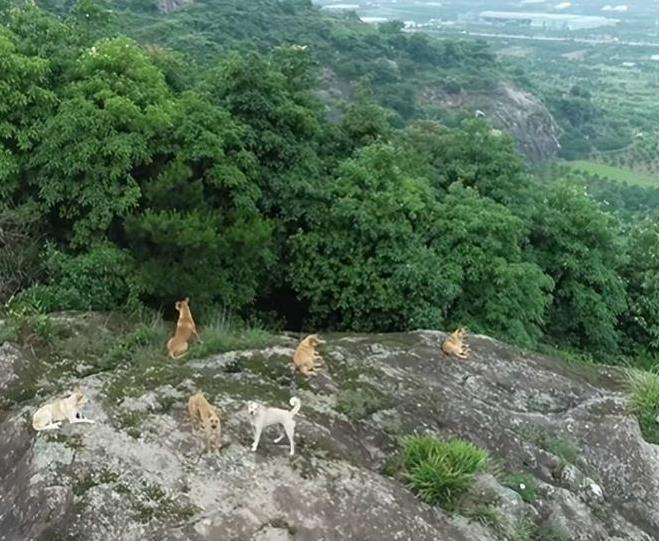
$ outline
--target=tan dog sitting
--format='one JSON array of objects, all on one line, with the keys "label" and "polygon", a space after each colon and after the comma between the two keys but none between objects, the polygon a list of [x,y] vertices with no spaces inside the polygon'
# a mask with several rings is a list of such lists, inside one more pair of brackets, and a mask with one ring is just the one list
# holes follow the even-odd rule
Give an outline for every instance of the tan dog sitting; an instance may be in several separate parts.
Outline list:
[{"label": "tan dog sitting", "polygon": [[167,343],[167,347],[169,356],[174,359],[179,359],[187,353],[188,347],[188,342],[193,334],[201,341],[197,332],[196,327],[189,308],[189,297],[175,303],[175,307],[179,313],[175,334]]},{"label": "tan dog sitting", "polygon": [[317,335],[311,334],[301,341],[296,350],[293,357],[293,361],[296,369],[300,371],[306,377],[316,375],[316,369],[322,367],[322,358],[316,350],[317,347],[325,343],[325,341],[319,339]]},{"label": "tan dog sitting", "polygon": [[220,418],[217,409],[208,402],[202,392],[199,392],[190,397],[188,404],[188,412],[190,416],[192,424],[193,432],[200,427],[206,434],[209,454],[214,449],[219,449],[220,435],[221,435]]},{"label": "tan dog sitting", "polygon": [[463,327],[458,329],[448,336],[442,343],[441,348],[444,353],[450,356],[453,356],[462,359],[467,359],[470,352],[469,347],[466,342],[467,334],[467,330]]}]

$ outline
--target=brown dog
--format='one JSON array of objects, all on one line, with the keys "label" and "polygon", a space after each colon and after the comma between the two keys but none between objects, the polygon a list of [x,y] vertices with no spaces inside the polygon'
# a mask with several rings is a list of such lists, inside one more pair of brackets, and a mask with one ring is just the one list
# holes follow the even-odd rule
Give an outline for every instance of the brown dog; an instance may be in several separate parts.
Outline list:
[{"label": "brown dog", "polygon": [[316,350],[317,347],[325,343],[325,341],[319,339],[317,335],[311,334],[301,341],[296,350],[293,357],[293,361],[296,369],[300,371],[306,377],[316,375],[316,369],[322,366],[322,358]]},{"label": "brown dog", "polygon": [[176,302],[175,306],[179,314],[175,335],[168,341],[167,346],[169,356],[174,359],[179,359],[187,353],[188,347],[188,342],[193,334],[201,341],[197,332],[196,327],[189,308],[189,298],[186,298],[180,301]]},{"label": "brown dog", "polygon": [[188,411],[192,423],[193,433],[197,428],[201,428],[206,434],[209,454],[214,449],[219,449],[219,444],[221,432],[219,413],[216,408],[207,401],[202,392],[198,392],[190,397],[188,403]]},{"label": "brown dog", "polygon": [[461,359],[467,359],[470,352],[469,347],[466,342],[467,334],[467,330],[464,328],[459,328],[448,336],[442,343],[441,348],[444,353],[450,356],[454,356]]}]

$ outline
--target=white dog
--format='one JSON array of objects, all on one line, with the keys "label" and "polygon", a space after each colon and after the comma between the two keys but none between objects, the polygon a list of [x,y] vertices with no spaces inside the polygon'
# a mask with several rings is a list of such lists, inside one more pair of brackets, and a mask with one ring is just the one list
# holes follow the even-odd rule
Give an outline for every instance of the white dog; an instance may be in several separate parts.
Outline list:
[{"label": "white dog", "polygon": [[285,431],[273,442],[277,443],[283,438],[284,434],[287,436],[290,444],[290,456],[294,455],[294,436],[295,422],[294,417],[298,412],[301,406],[301,400],[295,396],[290,399],[291,410],[287,410],[263,406],[255,402],[248,402],[248,412],[252,418],[251,421],[255,430],[254,441],[252,447],[252,451],[256,451],[258,446],[263,428],[280,423]]},{"label": "white dog", "polygon": [[80,416],[80,411],[86,399],[80,390],[75,390],[68,398],[56,400],[41,407],[34,413],[32,422],[33,428],[37,431],[57,429],[61,427],[62,421],[67,420],[71,423],[95,423],[90,419],[85,419]]}]

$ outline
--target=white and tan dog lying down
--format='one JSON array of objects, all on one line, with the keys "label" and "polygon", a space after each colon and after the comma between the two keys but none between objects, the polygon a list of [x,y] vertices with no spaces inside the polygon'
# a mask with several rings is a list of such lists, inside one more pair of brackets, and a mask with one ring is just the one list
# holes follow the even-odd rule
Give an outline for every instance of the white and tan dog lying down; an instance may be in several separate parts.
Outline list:
[{"label": "white and tan dog lying down", "polygon": [[267,407],[252,401],[248,402],[248,412],[251,418],[251,422],[254,427],[254,441],[251,448],[254,452],[257,450],[263,428],[277,424],[282,425],[283,433],[273,442],[277,443],[286,435],[289,441],[290,447],[290,455],[293,456],[295,448],[294,443],[294,433],[296,424],[294,417],[298,412],[301,406],[300,398],[292,397],[289,402],[292,407],[291,411],[278,408]]},{"label": "white and tan dog lying down", "polygon": [[63,421],[67,421],[70,423],[94,423],[94,420],[81,418],[80,411],[86,400],[84,394],[77,388],[69,397],[56,400],[46,404],[38,409],[33,415],[32,424],[33,428],[37,431],[59,429]]}]

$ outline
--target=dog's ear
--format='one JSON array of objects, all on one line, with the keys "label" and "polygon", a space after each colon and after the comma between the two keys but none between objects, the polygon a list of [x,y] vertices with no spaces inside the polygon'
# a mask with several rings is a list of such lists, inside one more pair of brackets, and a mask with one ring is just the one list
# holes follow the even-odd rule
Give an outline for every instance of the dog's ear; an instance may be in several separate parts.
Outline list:
[{"label": "dog's ear", "polygon": [[186,297],[183,302],[185,302],[187,305],[189,302],[189,297]]}]

